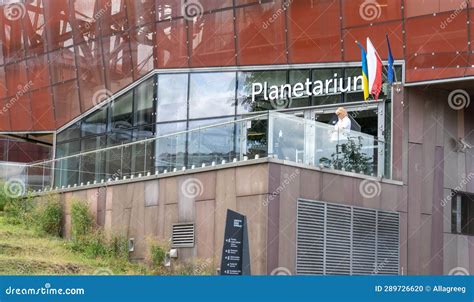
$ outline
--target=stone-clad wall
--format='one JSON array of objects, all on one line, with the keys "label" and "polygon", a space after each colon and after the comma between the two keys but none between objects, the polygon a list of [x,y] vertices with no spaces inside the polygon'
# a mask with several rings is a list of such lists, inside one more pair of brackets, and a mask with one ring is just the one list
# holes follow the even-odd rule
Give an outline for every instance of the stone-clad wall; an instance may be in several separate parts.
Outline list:
[{"label": "stone-clad wall", "polygon": [[[360,188],[363,178],[349,174],[325,172],[296,165],[283,164],[275,159],[270,162],[212,170],[200,173],[163,177],[145,181],[131,182],[92,189],[62,193],[61,197],[65,205],[65,237],[70,236],[70,204],[73,199],[87,200],[99,226],[103,227],[108,232],[118,232],[135,239],[135,250],[130,257],[143,260],[147,251],[147,237],[163,240],[171,238],[172,223],[194,222],[196,227],[196,244],[194,248],[179,248],[179,259],[194,257],[206,259],[213,258],[216,264],[220,264],[221,249],[223,242],[226,210],[231,209],[244,214],[248,217],[250,253],[253,274],[268,274],[278,267],[286,267],[294,274],[296,254],[296,202],[298,198],[311,199],[400,212],[401,218],[401,266],[406,267],[407,263],[406,243],[406,230],[407,204],[406,189],[400,182],[380,183],[380,194],[372,198],[365,198],[361,195]],[[189,183],[198,184],[197,191],[187,190]]]},{"label": "stone-clad wall", "polygon": [[214,258],[216,265],[220,263],[224,233],[224,229],[227,209],[231,209],[247,215],[248,220],[252,267],[252,274],[266,274],[266,257],[267,211],[265,205],[268,189],[268,164],[257,164],[233,168],[219,169],[200,173],[158,178],[151,180],[112,185],[105,187],[61,193],[61,199],[64,203],[65,221],[64,236],[69,238],[71,226],[70,211],[71,202],[76,199],[87,201],[98,225],[104,228],[106,232],[117,232],[135,240],[135,250],[130,256],[135,259],[143,259],[147,251],[146,241],[148,237],[161,240],[170,240],[173,223],[195,222],[196,243],[194,248],[179,248],[179,259],[194,257],[205,259]]}]

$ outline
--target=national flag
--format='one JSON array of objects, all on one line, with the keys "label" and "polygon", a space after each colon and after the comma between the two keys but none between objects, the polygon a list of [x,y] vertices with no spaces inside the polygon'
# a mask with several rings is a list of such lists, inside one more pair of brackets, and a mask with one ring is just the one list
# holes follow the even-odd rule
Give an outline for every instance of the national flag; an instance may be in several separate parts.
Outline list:
[{"label": "national flag", "polygon": [[383,66],[382,61],[371,41],[368,37],[367,40],[367,61],[369,80],[369,92],[373,95],[375,100],[377,100],[382,88],[382,72]]},{"label": "national flag", "polygon": [[389,84],[392,85],[394,81],[394,60],[391,49],[390,42],[387,34],[386,37],[388,48],[388,70],[387,79]]},{"label": "national flag", "polygon": [[362,45],[358,42],[357,43],[361,50],[362,64],[362,76],[363,84],[364,100],[367,100],[369,96],[370,92],[369,94],[368,75],[367,56],[367,55],[365,50]]}]

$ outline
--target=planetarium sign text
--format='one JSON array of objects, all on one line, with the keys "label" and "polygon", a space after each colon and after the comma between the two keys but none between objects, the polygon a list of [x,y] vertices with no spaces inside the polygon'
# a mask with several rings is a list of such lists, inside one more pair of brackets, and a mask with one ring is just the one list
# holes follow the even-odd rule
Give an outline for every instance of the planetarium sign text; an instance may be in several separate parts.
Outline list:
[{"label": "planetarium sign text", "polygon": [[314,96],[319,96],[340,93],[357,92],[362,91],[362,76],[358,76],[343,78],[338,77],[335,73],[334,78],[322,80],[311,81],[308,77],[305,82],[299,82],[295,84],[270,85],[266,82],[261,83],[257,82],[252,84],[252,101],[255,101],[256,96],[263,96],[264,100],[269,101],[285,98],[289,95],[293,97]]}]

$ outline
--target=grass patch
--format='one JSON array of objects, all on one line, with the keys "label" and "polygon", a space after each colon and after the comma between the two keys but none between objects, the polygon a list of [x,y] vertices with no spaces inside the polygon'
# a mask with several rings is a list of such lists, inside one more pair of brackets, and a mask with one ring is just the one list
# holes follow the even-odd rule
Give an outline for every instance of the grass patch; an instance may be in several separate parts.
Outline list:
[{"label": "grass patch", "polygon": [[6,222],[6,218],[0,212],[0,275],[82,275],[103,274],[104,272],[108,274],[143,275],[152,273],[147,268],[140,264],[132,263],[125,259],[121,258],[91,258],[84,254],[72,251],[69,247],[69,241],[53,236],[38,233],[34,228],[27,228],[21,224],[12,225]]}]

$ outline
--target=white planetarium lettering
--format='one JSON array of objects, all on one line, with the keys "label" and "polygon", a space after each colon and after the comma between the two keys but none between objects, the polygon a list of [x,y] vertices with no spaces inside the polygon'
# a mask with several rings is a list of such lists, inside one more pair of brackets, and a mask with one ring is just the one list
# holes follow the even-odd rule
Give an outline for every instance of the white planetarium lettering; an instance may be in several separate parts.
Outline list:
[{"label": "white planetarium lettering", "polygon": [[256,96],[263,94],[264,100],[269,101],[281,99],[289,95],[296,97],[311,96],[318,96],[339,93],[356,92],[361,91],[360,87],[362,86],[362,76],[347,77],[345,80],[342,78],[338,78],[338,74],[334,74],[334,78],[331,79],[311,81],[308,77],[305,82],[301,82],[294,84],[273,85],[269,86],[268,82],[258,83],[252,83],[252,101],[255,101]]}]

